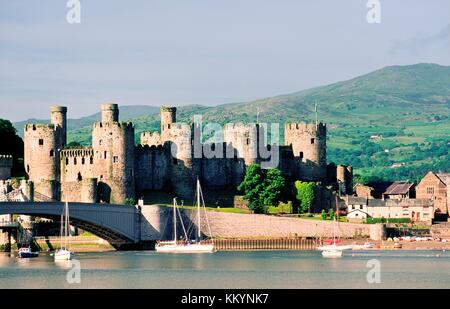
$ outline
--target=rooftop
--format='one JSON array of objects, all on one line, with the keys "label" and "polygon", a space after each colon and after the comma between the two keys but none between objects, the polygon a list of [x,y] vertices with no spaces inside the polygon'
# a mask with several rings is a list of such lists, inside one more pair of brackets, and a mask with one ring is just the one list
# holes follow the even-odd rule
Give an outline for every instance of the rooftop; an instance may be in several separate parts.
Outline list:
[{"label": "rooftop", "polygon": [[384,193],[386,195],[401,195],[406,194],[410,191],[411,187],[414,185],[413,183],[405,182],[394,182],[388,187]]}]

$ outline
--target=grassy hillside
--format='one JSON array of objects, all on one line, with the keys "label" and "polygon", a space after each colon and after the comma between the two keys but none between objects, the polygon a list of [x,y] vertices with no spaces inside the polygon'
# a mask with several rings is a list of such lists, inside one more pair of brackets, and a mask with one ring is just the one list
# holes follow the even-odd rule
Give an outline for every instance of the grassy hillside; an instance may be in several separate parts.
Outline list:
[{"label": "grassy hillside", "polygon": [[[449,144],[450,140],[450,67],[441,66],[434,64],[419,64],[408,66],[392,66],[346,81],[285,95],[248,102],[229,104],[214,107],[196,106],[179,107],[178,121],[189,121],[194,114],[202,114],[204,121],[213,121],[223,124],[229,122],[255,122],[258,110],[260,122],[279,122],[282,128],[285,121],[314,120],[314,103],[319,103],[319,119],[328,124],[328,161],[345,164],[352,164],[358,173],[367,176],[371,174],[387,179],[406,179],[417,180],[427,169],[442,170],[450,170]],[[159,117],[157,108],[150,106],[148,112],[140,110],[133,115],[136,107],[125,106],[120,109],[122,115],[128,110],[130,117],[136,126],[137,139],[141,131],[152,130],[159,130]],[[69,141],[75,140],[86,144],[90,143],[90,126],[84,125],[81,120],[69,122]],[[93,115],[83,120],[99,119],[99,115]],[[402,167],[392,168],[393,163]]]}]

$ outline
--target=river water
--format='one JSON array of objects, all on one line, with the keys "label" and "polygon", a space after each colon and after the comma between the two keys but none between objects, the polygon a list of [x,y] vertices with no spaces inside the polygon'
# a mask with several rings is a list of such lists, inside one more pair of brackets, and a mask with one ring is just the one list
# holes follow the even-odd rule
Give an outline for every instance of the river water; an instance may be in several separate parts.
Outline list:
[{"label": "river water", "polygon": [[[38,259],[22,260],[5,253],[0,253],[0,289],[9,288],[185,288],[343,288],[448,288],[450,284],[450,252],[436,251],[403,251],[347,251],[341,259],[324,259],[317,251],[297,251],[219,252],[214,254],[178,255],[157,253],[152,251],[123,252],[83,253],[75,254],[81,269],[77,277],[77,264],[64,263],[55,263],[50,255],[41,255]],[[368,283],[367,276],[370,270],[372,279],[381,279],[381,283]],[[67,283],[68,274],[72,282],[80,277],[80,283]],[[376,271],[380,267],[379,277]]]}]

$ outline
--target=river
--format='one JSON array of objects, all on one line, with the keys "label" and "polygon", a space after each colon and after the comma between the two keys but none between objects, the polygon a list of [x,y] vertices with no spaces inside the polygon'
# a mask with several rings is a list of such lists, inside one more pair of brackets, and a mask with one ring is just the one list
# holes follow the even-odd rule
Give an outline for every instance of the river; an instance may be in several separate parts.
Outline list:
[{"label": "river", "polygon": [[[22,260],[5,253],[0,253],[0,289],[9,288],[32,288],[36,289],[55,288],[227,288],[395,288],[448,288],[450,284],[450,252],[438,251],[401,251],[346,251],[341,259],[324,259],[317,251],[295,251],[219,252],[214,254],[192,255],[174,255],[157,253],[152,251],[86,253],[75,254],[81,268],[80,277],[76,275],[77,263],[71,264],[65,262],[56,264],[50,255],[41,255],[38,259]],[[367,275],[370,270],[373,278],[379,278],[382,283],[368,283]],[[81,278],[79,283],[68,283],[67,278],[68,273],[70,278]],[[380,266],[380,277],[375,271]],[[368,268],[368,260],[372,263]]]}]

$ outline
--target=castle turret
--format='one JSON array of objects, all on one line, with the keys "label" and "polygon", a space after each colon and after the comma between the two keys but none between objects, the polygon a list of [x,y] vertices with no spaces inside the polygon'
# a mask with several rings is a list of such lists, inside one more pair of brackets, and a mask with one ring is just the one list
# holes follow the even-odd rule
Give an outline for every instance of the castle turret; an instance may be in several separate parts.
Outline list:
[{"label": "castle turret", "polygon": [[167,134],[164,133],[166,133],[171,129],[172,125],[176,123],[176,114],[177,108],[175,107],[166,107],[162,106],[160,110],[161,124],[161,136],[164,142],[168,139]]},{"label": "castle turret", "polygon": [[51,123],[57,127],[59,126],[61,128],[60,137],[60,148],[66,146],[67,140],[67,107],[61,106],[52,106],[51,109]]},{"label": "castle turret", "polygon": [[103,104],[101,105],[102,123],[109,123],[118,122],[119,120],[119,112],[118,105],[116,104]]},{"label": "castle turret", "polygon": [[13,157],[10,155],[0,155],[0,180],[6,180],[11,178],[11,171],[13,164]]},{"label": "castle turret", "polygon": [[308,124],[303,122],[301,123],[286,123],[285,128],[285,144],[292,147],[294,156],[298,161],[299,164],[297,177],[307,180],[315,181],[322,180],[326,177],[326,125],[322,123],[317,124]]},{"label": "castle turret", "polygon": [[257,124],[241,124],[229,124],[225,125],[224,130],[224,141],[227,145],[228,150],[233,150],[235,156],[244,160],[246,166],[259,162],[259,158],[258,154],[259,144],[265,142],[260,140],[260,137],[262,128]]},{"label": "castle turret", "polygon": [[119,112],[116,104],[104,104],[102,107],[102,121],[94,124],[92,136],[92,146],[94,153],[94,168],[93,173],[98,180],[99,186],[98,193],[101,200],[112,203],[124,203],[126,199],[135,197],[134,168],[134,127],[132,123],[126,122],[119,122]]},{"label": "castle turret", "polygon": [[341,194],[352,194],[353,192],[353,170],[352,166],[337,165],[336,170],[336,180],[338,184],[340,191]]},{"label": "castle turret", "polygon": [[62,128],[53,124],[26,124],[24,131],[24,160],[25,170],[29,179],[35,183],[35,190],[39,193],[53,199],[59,199],[57,190],[60,174],[59,153],[61,145],[61,140]]}]

